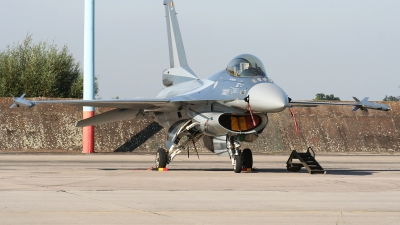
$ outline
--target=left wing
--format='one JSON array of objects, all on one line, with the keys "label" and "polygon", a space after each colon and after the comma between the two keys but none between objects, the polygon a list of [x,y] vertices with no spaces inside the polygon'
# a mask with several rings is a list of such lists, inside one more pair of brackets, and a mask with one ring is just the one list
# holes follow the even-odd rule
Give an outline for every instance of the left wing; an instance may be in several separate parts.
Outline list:
[{"label": "left wing", "polygon": [[385,104],[381,104],[368,101],[368,97],[365,98],[361,101],[357,99],[359,98],[353,97],[355,101],[354,103],[350,103],[330,102],[324,102],[304,101],[291,101],[290,100],[289,105],[293,107],[315,107],[319,105],[323,105],[344,106],[354,106],[353,111],[355,111],[359,109],[366,111],[369,109],[387,111],[391,110],[389,106]]}]

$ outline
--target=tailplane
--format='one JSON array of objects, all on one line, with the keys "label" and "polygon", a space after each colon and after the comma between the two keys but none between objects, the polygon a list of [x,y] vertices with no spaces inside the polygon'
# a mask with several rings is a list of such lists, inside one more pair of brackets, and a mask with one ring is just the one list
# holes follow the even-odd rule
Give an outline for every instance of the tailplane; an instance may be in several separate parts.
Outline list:
[{"label": "tailplane", "polygon": [[169,49],[170,65],[171,68],[164,71],[163,74],[163,84],[166,86],[170,86],[174,84],[183,82],[193,80],[198,78],[188,65],[184,48],[180,31],[175,9],[175,6],[172,0],[164,0],[165,9],[167,26],[168,38]]}]

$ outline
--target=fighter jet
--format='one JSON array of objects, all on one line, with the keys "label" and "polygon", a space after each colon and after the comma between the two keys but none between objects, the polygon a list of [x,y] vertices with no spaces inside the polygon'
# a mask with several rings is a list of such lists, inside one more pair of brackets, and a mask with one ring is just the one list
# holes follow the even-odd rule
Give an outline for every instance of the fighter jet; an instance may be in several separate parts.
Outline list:
[{"label": "fighter jet", "polygon": [[24,99],[24,94],[20,97],[14,97],[14,104],[10,107],[19,106],[32,107],[38,104],[54,104],[61,103],[67,105],[115,108],[112,110],[77,122],[76,127],[82,127],[147,116],[151,116],[167,130],[166,147],[156,150],[156,168],[165,168],[173,161],[174,157],[188,147],[202,140],[206,148],[218,155],[229,155],[235,173],[240,173],[245,168],[252,168],[253,160],[252,151],[248,149],[241,150],[241,142],[254,142],[267,126],[269,113],[277,113],[292,107],[314,107],[320,105],[348,105],[360,109],[390,110],[389,105],[369,103],[366,97],[362,102],[355,98],[355,103],[339,103],[304,101],[292,101],[281,87],[274,83],[272,79],[267,75],[264,65],[256,56],[249,54],[242,54],[235,57],[227,64],[226,68],[218,72],[207,79],[199,79],[188,64],[178,23],[176,9],[173,0],[164,0],[166,17],[169,49],[170,67],[162,72],[162,81],[165,87],[155,98],[123,100],[118,99],[108,100],[51,100],[31,101]]}]

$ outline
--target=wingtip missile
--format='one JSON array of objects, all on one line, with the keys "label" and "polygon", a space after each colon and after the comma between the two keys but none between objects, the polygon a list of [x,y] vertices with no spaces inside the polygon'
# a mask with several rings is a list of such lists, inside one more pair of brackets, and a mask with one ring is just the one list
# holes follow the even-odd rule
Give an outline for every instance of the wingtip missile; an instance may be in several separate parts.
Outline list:
[{"label": "wingtip missile", "polygon": [[22,106],[28,108],[30,108],[36,105],[36,103],[28,100],[24,99],[25,93],[23,94],[19,97],[14,97],[13,95],[13,103],[10,107],[10,108],[14,108],[16,105],[17,107]]},{"label": "wingtip missile", "polygon": [[359,109],[368,112],[368,109],[378,110],[387,111],[391,110],[390,106],[389,106],[386,104],[382,104],[370,102],[368,101],[369,97],[365,97],[362,101],[358,100],[358,98],[354,97],[352,98],[356,101],[354,105],[355,106],[352,111],[356,111]]}]

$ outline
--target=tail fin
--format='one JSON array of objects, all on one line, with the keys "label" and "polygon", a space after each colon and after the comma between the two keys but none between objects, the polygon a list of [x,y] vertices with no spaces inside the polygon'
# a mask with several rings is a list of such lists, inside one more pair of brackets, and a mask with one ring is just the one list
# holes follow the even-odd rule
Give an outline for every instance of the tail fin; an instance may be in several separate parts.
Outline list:
[{"label": "tail fin", "polygon": [[174,84],[183,82],[195,79],[198,79],[194,72],[189,68],[187,61],[183,44],[181,35],[174,5],[173,0],[164,0],[165,9],[167,26],[168,38],[169,49],[170,63],[171,68],[164,71],[163,74],[163,82],[165,86],[169,86]]}]

